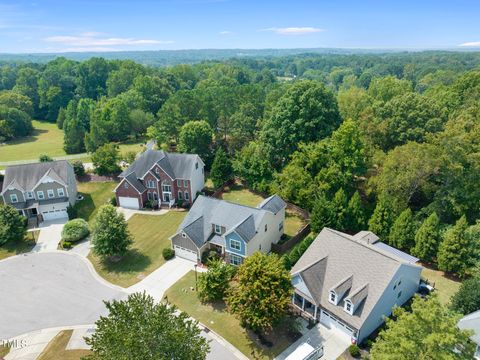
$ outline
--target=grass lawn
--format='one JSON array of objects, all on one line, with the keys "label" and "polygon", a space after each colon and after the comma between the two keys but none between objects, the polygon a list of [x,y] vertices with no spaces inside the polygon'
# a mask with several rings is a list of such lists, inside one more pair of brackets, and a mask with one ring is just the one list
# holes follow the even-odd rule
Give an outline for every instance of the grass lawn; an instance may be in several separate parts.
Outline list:
[{"label": "grass lawn", "polygon": [[[35,241],[38,237],[39,231],[35,231],[33,232],[28,232],[25,239],[19,242],[9,242],[1,246],[0,247],[0,261],[11,256],[17,255],[22,253],[29,252],[35,245]],[[0,351],[1,353],[1,346]]]},{"label": "grass lawn", "polygon": [[[236,203],[252,207],[258,206],[264,198],[252,192],[248,189],[244,187],[240,184],[236,183],[230,187],[227,191],[222,194],[222,198],[225,200]],[[286,210],[286,217],[284,227],[284,232],[287,237],[292,237],[305,225],[305,221],[292,211]]]},{"label": "grass lawn", "polygon": [[62,331],[54,338],[50,342],[38,358],[38,360],[79,360],[82,358],[92,353],[88,350],[66,350],[66,347],[71,337],[73,330],[65,330],[67,331]]},{"label": "grass lawn", "polygon": [[186,212],[171,211],[163,215],[144,215],[136,214],[128,220],[128,225],[134,240],[132,247],[125,257],[118,262],[114,263],[107,260],[103,261],[91,253],[89,257],[99,275],[110,282],[123,287],[127,287],[136,283],[165,263],[162,253],[163,249],[171,246],[168,237],[174,234],[177,228],[185,217]]},{"label": "grass lawn", "polygon": [[458,290],[461,284],[461,282],[455,279],[450,278],[446,276],[443,271],[435,270],[427,268],[424,268],[422,272],[422,278],[428,279],[430,283],[435,285],[436,291],[442,304],[449,304],[451,298]]},{"label": "grass lawn", "polygon": [[6,356],[10,351],[10,348],[6,346],[0,345],[0,358],[2,358]]},{"label": "grass lawn", "polygon": [[193,271],[188,273],[175,284],[167,290],[166,295],[169,302],[174,304],[180,309],[184,311],[203,324],[220,335],[251,359],[271,359],[280,353],[290,345],[290,340],[279,332],[276,332],[276,344],[271,348],[267,348],[260,345],[250,333],[240,326],[239,320],[231,314],[227,312],[223,303],[212,304],[202,304],[198,299],[195,292],[190,289],[195,287],[195,276]]},{"label": "grass lawn", "polygon": [[118,184],[114,182],[79,182],[77,185],[78,192],[85,197],[82,201],[77,202],[75,206],[78,212],[78,216],[89,222],[92,221],[99,207],[104,204],[114,196],[113,190]]}]

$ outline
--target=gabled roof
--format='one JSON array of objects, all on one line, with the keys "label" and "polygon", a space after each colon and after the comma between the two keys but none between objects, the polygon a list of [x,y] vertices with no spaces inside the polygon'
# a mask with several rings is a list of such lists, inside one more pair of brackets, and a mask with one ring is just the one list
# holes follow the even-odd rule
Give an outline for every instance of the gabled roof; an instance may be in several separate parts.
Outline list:
[{"label": "gabled roof", "polygon": [[195,164],[199,163],[203,165],[203,162],[197,154],[168,153],[162,150],[146,150],[124,171],[118,177],[126,177],[131,174],[133,174],[139,179],[143,178],[155,164],[158,164],[171,179],[190,179],[195,169]]},{"label": "gabled roof", "polygon": [[132,173],[128,175],[125,178],[138,192],[143,193],[146,189],[144,185],[139,181],[135,175],[135,174]]},{"label": "gabled roof", "polygon": [[209,240],[212,234],[213,224],[219,225],[226,228],[224,235],[234,231],[246,242],[250,241],[256,234],[264,216],[268,213],[266,210],[251,207],[229,202],[227,201],[200,195],[194,203],[185,219],[179,227],[177,232],[183,231],[188,234],[197,245],[201,246]]},{"label": "gabled roof", "polygon": [[275,195],[269,197],[262,201],[263,202],[258,205],[258,208],[266,210],[271,212],[275,214],[282,209],[286,207],[286,203],[284,202],[282,198],[275,194]]},{"label": "gabled roof", "polygon": [[480,345],[480,310],[475,312],[474,312],[464,317],[459,321],[458,326],[461,329],[469,330],[473,330],[475,332],[474,333],[471,337],[472,341],[473,341],[478,345]]},{"label": "gabled roof", "polygon": [[[380,249],[378,249],[373,245],[352,236],[325,227],[291,270],[292,275],[301,275],[313,298],[314,302],[351,325],[359,329],[370,313],[401,266],[419,267]],[[350,275],[352,279],[348,281],[349,288],[337,306],[328,302],[329,290],[339,286],[343,286]],[[361,307],[355,309],[354,315],[347,314],[342,308],[343,300],[350,297],[358,303],[362,303]]]},{"label": "gabled roof", "polygon": [[73,170],[72,166],[65,160],[58,160],[58,161],[34,163],[10,166],[6,168],[5,173],[2,192],[6,190],[8,186],[12,184],[16,187],[20,187],[20,190],[27,191],[32,191],[41,179],[45,176],[47,176],[54,180],[59,182],[62,184],[68,184],[68,173]]}]

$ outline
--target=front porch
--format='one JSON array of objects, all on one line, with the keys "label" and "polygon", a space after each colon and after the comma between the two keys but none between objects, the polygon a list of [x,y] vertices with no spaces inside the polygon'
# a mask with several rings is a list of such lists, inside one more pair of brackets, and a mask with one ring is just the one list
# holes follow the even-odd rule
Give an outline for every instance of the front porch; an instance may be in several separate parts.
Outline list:
[{"label": "front porch", "polygon": [[294,294],[292,298],[292,304],[305,315],[309,318],[315,320],[313,321],[318,321],[319,314],[318,307],[310,301],[296,292],[294,292]]}]

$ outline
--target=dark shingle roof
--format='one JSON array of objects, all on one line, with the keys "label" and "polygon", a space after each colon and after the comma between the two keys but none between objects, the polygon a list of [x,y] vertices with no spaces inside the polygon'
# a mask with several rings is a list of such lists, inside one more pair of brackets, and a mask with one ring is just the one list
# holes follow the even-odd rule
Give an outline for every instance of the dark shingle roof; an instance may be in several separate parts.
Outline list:
[{"label": "dark shingle roof", "polygon": [[3,186],[5,190],[14,180],[23,191],[32,191],[34,187],[43,176],[49,172],[48,176],[61,183],[68,184],[68,168],[72,166],[66,160],[58,160],[60,161],[44,162],[10,166],[6,168]]},{"label": "dark shingle roof", "polygon": [[271,196],[263,201],[262,202],[258,207],[259,208],[269,211],[275,214],[282,209],[286,207],[286,203],[284,202],[282,198],[275,194],[275,195]]},{"label": "dark shingle roof", "polygon": [[145,186],[141,183],[133,173],[131,173],[125,177],[128,182],[138,191],[141,193],[142,193],[146,190]]}]

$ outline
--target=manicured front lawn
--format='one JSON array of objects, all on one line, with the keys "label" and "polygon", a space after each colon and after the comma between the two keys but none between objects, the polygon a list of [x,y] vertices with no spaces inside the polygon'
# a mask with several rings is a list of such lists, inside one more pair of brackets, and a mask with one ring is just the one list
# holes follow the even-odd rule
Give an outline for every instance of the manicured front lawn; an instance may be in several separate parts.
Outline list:
[{"label": "manicured front lawn", "polygon": [[[264,198],[252,192],[248,189],[242,186],[241,184],[236,183],[230,187],[221,195],[224,200],[252,207],[257,207],[264,199]],[[305,221],[292,211],[286,209],[286,217],[284,225],[284,232],[287,237],[292,237],[305,225]]]},{"label": "manicured front lawn", "polygon": [[422,272],[422,278],[427,279],[431,284],[435,286],[440,302],[445,305],[449,304],[451,298],[458,290],[461,284],[461,282],[455,279],[449,278],[445,276],[444,272],[427,268],[424,268]]},{"label": "manicured front lawn", "polygon": [[35,245],[35,241],[38,237],[39,231],[32,232],[27,232],[26,238],[22,241],[18,242],[9,242],[5,244],[0,246],[0,260],[19,254],[28,252],[32,250]]},{"label": "manicured front lawn", "polygon": [[175,233],[178,227],[185,217],[186,212],[171,211],[163,215],[144,215],[136,214],[128,220],[128,226],[134,240],[134,243],[125,257],[116,263],[111,262],[107,260],[103,261],[91,253],[89,258],[98,273],[104,278],[110,282],[123,287],[128,287],[138,282],[165,263],[162,253],[163,249],[171,246],[169,237]]},{"label": "manicured front lawn", "polygon": [[79,201],[74,205],[78,213],[78,217],[82,218],[89,222],[92,221],[99,207],[109,201],[114,195],[113,190],[118,184],[114,182],[81,182],[77,184],[78,193],[84,196],[83,200]]},{"label": "manicured front lawn", "polygon": [[195,274],[192,270],[166,291],[166,297],[169,302],[176,305],[180,310],[184,311],[204,325],[217,333],[224,338],[248,357],[252,359],[271,359],[279,354],[290,345],[290,340],[279,332],[277,333],[275,346],[268,348],[261,345],[251,332],[248,332],[240,326],[239,320],[234,316],[226,311],[224,303],[210,304],[202,304],[198,299],[195,292],[190,289],[195,287]]},{"label": "manicured front lawn", "polygon": [[38,358],[38,360],[79,360],[82,358],[92,353],[88,350],[66,350],[66,347],[71,337],[73,330],[65,330],[67,331],[62,331],[54,338],[50,342]]}]

